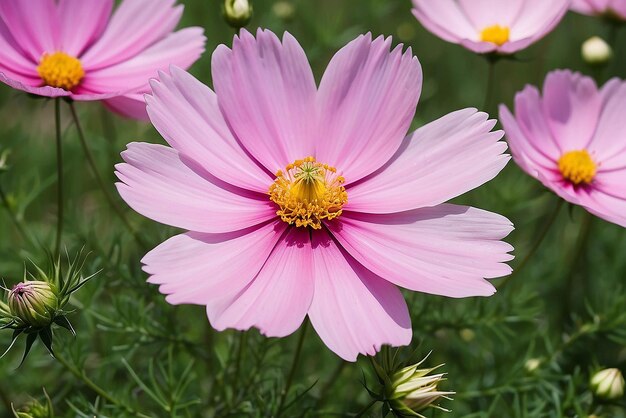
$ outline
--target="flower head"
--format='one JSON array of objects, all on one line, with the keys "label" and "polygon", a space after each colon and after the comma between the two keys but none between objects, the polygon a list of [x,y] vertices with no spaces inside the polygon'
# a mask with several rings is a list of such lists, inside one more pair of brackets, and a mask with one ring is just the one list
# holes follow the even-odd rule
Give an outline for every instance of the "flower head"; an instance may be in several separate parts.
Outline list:
[{"label": "flower head", "polygon": [[492,54],[507,55],[515,53],[526,48],[540,39],[555,28],[568,10],[569,0],[510,0],[504,1],[482,0],[413,0],[413,14],[425,28],[446,41],[459,44],[472,51],[481,54]]},{"label": "flower head", "polygon": [[453,297],[491,295],[495,290],[486,279],[508,275],[511,246],[501,241],[513,229],[510,221],[498,215],[468,207],[442,203],[492,179],[508,162],[501,132],[491,132],[496,122],[472,108],[449,114],[407,136],[421,90],[422,74],[418,60],[401,46],[391,49],[391,39],[359,36],[333,57],[318,88],[304,52],[292,35],[285,34],[282,41],[271,32],[259,30],[256,37],[244,30],[230,49],[223,45],[213,53],[212,70],[215,92],[177,67],[152,83],[153,93],[146,98],[150,119],[171,147],[142,143],[130,143],[117,170],[119,193],[132,208],[157,221],[191,231],[167,240],[142,259],[150,283],[158,284],[170,303],[205,305],[210,324],[218,330],[258,328],[267,336],[282,337],[295,332],[307,315],[324,342],[340,356],[353,362],[359,353],[373,354],[384,344],[407,345],[412,333],[407,306],[398,287]]},{"label": "flower head", "polygon": [[595,395],[601,398],[609,400],[613,400],[621,398],[624,394],[625,380],[620,370],[615,368],[610,368],[596,372],[591,378],[590,385]]},{"label": "flower head", "polygon": [[182,15],[182,6],[175,6],[175,0],[123,0],[113,12],[114,0],[89,1],[83,0],[44,0],[36,2],[17,0],[1,0],[0,5],[0,80],[12,87],[36,95],[50,97],[68,97],[79,101],[102,100],[111,109],[129,117],[146,118],[143,93],[149,90],[148,80],[172,64],[186,68],[198,59],[204,50],[205,39],[201,28],[188,28],[173,32]]},{"label": "flower head", "polygon": [[582,206],[590,212],[606,220],[626,227],[626,156],[623,152],[626,148],[626,120],[621,116],[626,105],[626,83],[617,79],[612,80],[599,89],[592,79],[567,70],[551,72],[546,78],[542,95],[536,87],[528,86],[515,97],[515,117],[503,104],[500,108],[500,118],[506,132],[515,161],[525,171],[568,202]]},{"label": "flower head", "polygon": [[579,13],[587,15],[604,17],[608,19],[620,21],[626,21],[626,0],[572,0],[571,9]]}]

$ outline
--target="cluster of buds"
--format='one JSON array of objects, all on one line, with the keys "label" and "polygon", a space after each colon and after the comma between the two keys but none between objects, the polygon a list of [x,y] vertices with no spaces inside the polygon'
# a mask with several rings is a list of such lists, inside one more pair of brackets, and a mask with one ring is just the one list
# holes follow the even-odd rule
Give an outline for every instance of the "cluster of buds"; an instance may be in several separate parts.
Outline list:
[{"label": "cluster of buds", "polygon": [[442,399],[451,400],[450,396],[455,394],[455,392],[439,390],[439,384],[445,380],[445,373],[431,374],[436,370],[443,366],[443,364],[430,368],[419,368],[427,360],[428,356],[418,363],[410,365],[395,365],[393,360],[385,359],[380,364],[372,357],[372,363],[381,385],[380,394],[367,389],[373,397],[384,403],[384,411],[390,412],[399,417],[425,417],[419,412],[432,408],[447,412],[451,412],[437,404]]},{"label": "cluster of buds", "polygon": [[70,299],[71,295],[75,292],[94,276],[83,277],[81,271],[85,260],[81,253],[73,260],[68,260],[68,266],[64,271],[60,258],[52,262],[52,269],[48,274],[34,264],[36,272],[34,274],[25,271],[23,280],[10,289],[4,289],[7,293],[7,302],[0,301],[0,329],[13,329],[12,341],[3,356],[10,350],[21,335],[26,335],[26,346],[22,361],[24,361],[35,341],[39,338],[52,356],[53,325],[58,325],[68,330],[75,336],[74,330],[67,317],[68,311],[64,310]]},{"label": "cluster of buds", "polygon": [[52,403],[50,398],[44,388],[45,402],[46,403],[42,403],[37,400],[33,399],[29,404],[24,407],[17,410],[11,405],[12,410],[14,418],[54,418],[54,412]]},{"label": "cluster of buds", "polygon": [[225,0],[223,10],[224,17],[227,23],[232,27],[236,29],[239,29],[246,26],[250,21],[253,12],[250,0]]}]

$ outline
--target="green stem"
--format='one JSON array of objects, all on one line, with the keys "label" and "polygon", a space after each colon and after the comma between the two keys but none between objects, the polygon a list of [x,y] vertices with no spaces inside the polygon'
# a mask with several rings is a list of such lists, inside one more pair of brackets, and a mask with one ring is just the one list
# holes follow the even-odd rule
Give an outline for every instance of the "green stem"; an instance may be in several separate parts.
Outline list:
[{"label": "green stem", "polygon": [[558,217],[560,210],[564,204],[564,200],[559,198],[558,201],[553,210],[548,216],[530,250],[518,265],[511,275],[502,280],[502,281],[498,287],[500,289],[514,277],[520,274],[520,273],[532,258],[538,250],[545,239],[549,231]]},{"label": "green stem", "polygon": [[323,406],[328,398],[326,395],[332,388],[336,383],[344,369],[347,364],[348,363],[340,359],[338,364],[331,376],[327,381],[325,385],[320,389],[319,395],[318,406]]},{"label": "green stem", "polygon": [[276,417],[280,417],[283,412],[283,406],[287,397],[295,375],[298,366],[300,361],[300,357],[306,333],[308,326],[308,320],[305,320],[300,331],[299,339],[297,345],[292,364],[287,380],[286,384],[281,394],[280,400],[278,405]]},{"label": "green stem", "polygon": [[364,416],[378,401],[379,400],[374,399],[356,414],[355,413],[354,418],[359,418]]},{"label": "green stem", "polygon": [[64,208],[63,171],[62,135],[61,134],[60,98],[55,98],[55,115],[56,137],[57,172],[57,225],[55,247],[55,258],[58,258],[60,254],[62,237]]},{"label": "green stem", "polygon": [[74,123],[75,123],[82,149],[94,176],[108,203],[115,213],[126,227],[139,245],[143,248],[147,248],[146,244],[141,237],[129,222],[124,213],[118,206],[109,191],[102,177],[99,172],[93,156],[87,145],[83,131],[73,102],[69,102],[69,105]]},{"label": "green stem", "polygon": [[16,213],[14,212],[8,199],[4,191],[0,185],[0,200],[5,208],[10,219],[23,239],[31,243],[35,243],[32,238],[26,231],[24,227],[18,218]]},{"label": "green stem", "polygon": [[496,76],[496,68],[497,58],[488,57],[488,67],[487,84],[484,102],[483,109],[486,112],[491,113],[491,108],[493,103],[495,90]]},{"label": "green stem", "polygon": [[55,357],[58,362],[62,365],[71,373],[80,380],[90,389],[101,398],[105,400],[111,404],[115,405],[124,409],[131,414],[135,416],[139,415],[135,410],[130,407],[114,397],[108,393],[85,375],[84,373],[68,363],[64,358],[56,354]]},{"label": "green stem", "polygon": [[234,381],[236,385],[236,381],[237,382],[242,361],[243,361],[244,352],[246,341],[246,334],[245,332],[241,332],[239,338],[239,342],[238,349],[235,366],[234,375]]}]

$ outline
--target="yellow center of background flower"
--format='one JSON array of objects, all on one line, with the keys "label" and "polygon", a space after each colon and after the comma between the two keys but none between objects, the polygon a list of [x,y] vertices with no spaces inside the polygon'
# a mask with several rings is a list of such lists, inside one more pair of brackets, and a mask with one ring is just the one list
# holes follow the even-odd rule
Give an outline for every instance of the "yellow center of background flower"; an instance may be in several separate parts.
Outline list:
[{"label": "yellow center of background flower", "polygon": [[80,61],[76,58],[62,52],[44,53],[41,59],[37,71],[45,85],[64,89],[70,91],[74,88],[79,85],[85,74]]},{"label": "yellow center of background flower", "polygon": [[342,176],[338,176],[335,168],[318,162],[312,156],[301,160],[297,160],[286,167],[284,172],[280,170],[276,175],[276,179],[269,190],[270,200],[276,203],[280,208],[276,213],[284,222],[299,227],[310,227],[314,229],[320,229],[323,220],[331,220],[341,215],[343,205],[347,204],[347,193],[343,185],[345,180]]},{"label": "yellow center of background flower", "polygon": [[480,37],[481,41],[494,43],[499,46],[501,46],[510,40],[510,29],[507,27],[498,25],[494,25],[481,30]]},{"label": "yellow center of background flower", "polygon": [[558,161],[558,167],[564,179],[575,185],[586,184],[591,184],[595,176],[597,168],[596,164],[586,150],[579,150],[565,153]]}]

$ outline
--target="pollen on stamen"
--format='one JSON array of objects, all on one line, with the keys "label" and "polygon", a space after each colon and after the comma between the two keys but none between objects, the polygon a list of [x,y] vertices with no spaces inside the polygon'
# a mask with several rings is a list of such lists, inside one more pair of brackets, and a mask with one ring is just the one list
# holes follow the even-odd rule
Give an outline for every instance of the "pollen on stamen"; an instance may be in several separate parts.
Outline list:
[{"label": "pollen on stamen", "polygon": [[481,31],[480,36],[481,41],[486,42],[490,42],[500,46],[501,46],[510,40],[510,30],[507,26],[494,25],[485,28]]},{"label": "pollen on stamen", "polygon": [[588,151],[584,150],[577,150],[568,152],[562,155],[558,162],[558,167],[564,179],[576,186],[583,185],[587,185],[592,183],[595,177],[597,169],[597,166]]},{"label": "pollen on stamen", "polygon": [[37,71],[42,80],[44,85],[60,88],[70,91],[74,88],[79,85],[85,75],[85,73],[80,60],[63,52],[56,52],[52,53],[44,53],[37,68]]},{"label": "pollen on stamen", "polygon": [[335,168],[318,162],[312,157],[307,157],[286,166],[284,171],[280,169],[276,174],[276,178],[269,191],[270,200],[277,204],[279,208],[276,213],[284,222],[297,227],[310,227],[314,229],[321,229],[323,221],[331,220],[341,215],[343,206],[347,203],[347,193],[344,186],[345,180],[342,176],[338,175]]}]

